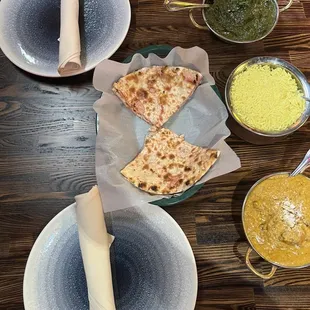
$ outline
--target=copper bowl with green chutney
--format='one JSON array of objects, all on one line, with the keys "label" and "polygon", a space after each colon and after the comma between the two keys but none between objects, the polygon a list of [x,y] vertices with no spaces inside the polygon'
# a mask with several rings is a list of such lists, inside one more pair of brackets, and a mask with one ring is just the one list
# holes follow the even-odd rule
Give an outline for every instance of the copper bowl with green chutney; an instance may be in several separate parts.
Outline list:
[{"label": "copper bowl with green chutney", "polygon": [[[189,10],[189,16],[194,26],[200,29],[212,31],[217,37],[227,42],[244,44],[251,43],[262,40],[271,33],[277,24],[280,13],[288,9],[292,4],[294,0],[289,0],[285,6],[280,8],[277,0],[203,0],[201,4],[196,4],[189,2],[185,2],[173,0],[165,0],[164,4],[167,10],[172,11]],[[205,25],[201,25],[196,21],[193,12],[195,10],[201,10]]]}]

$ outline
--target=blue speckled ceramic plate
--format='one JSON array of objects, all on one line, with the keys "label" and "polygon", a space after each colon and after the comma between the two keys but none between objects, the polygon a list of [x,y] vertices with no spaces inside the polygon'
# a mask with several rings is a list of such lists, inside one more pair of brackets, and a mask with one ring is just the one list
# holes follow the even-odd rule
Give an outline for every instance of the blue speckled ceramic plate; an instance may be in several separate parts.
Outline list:
[{"label": "blue speckled ceramic plate", "polygon": [[[37,75],[52,77],[60,77],[57,71],[58,64],[59,46],[58,40],[60,32],[60,4],[61,0],[1,0],[0,5],[0,47],[7,57],[16,65],[24,70]],[[110,57],[119,47],[127,34],[129,28],[131,17],[131,10],[129,0],[80,0],[80,28],[82,48],[81,58],[84,69],[76,74],[82,73],[93,69],[99,62]]]},{"label": "blue speckled ceramic plate", "polygon": [[[195,261],[189,242],[180,227],[167,213],[157,206],[145,205],[140,208],[132,208],[107,214],[106,219],[108,231],[116,237],[111,247],[111,257],[114,291],[117,310],[193,310],[195,306],[197,293],[197,273]],[[84,310],[88,309],[87,287],[79,244],[75,210],[75,203],[62,211],[45,227],[36,241],[29,256],[24,277],[24,304],[26,310]]]}]

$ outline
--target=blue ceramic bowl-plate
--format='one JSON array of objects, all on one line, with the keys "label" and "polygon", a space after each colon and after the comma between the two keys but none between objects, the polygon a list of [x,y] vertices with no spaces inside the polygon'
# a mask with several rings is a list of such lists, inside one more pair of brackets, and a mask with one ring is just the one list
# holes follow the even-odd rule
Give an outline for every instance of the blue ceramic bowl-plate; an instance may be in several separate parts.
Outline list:
[{"label": "blue ceramic bowl-plate", "polygon": [[[0,5],[0,47],[7,57],[16,65],[24,70],[37,75],[51,77],[60,77],[57,71],[58,66],[59,44],[58,40],[60,33],[60,6],[61,0],[1,0]],[[109,58],[119,47],[127,34],[129,28],[131,17],[131,10],[129,0],[80,0],[80,17],[79,19],[82,51],[81,52],[81,59],[84,69],[76,74],[82,73],[90,70],[103,60]]]},{"label": "blue ceramic bowl-plate", "polygon": [[[108,230],[116,238],[111,247],[111,257],[114,291],[117,310],[193,310],[195,306],[197,293],[197,273],[195,259],[188,241],[180,227],[167,213],[157,206],[145,205],[140,208],[132,208],[107,214],[106,219]],[[88,302],[87,287],[79,243],[76,220],[75,203],[58,214],[43,230],[32,248],[27,264],[24,277],[24,304],[26,310],[88,310]]]}]

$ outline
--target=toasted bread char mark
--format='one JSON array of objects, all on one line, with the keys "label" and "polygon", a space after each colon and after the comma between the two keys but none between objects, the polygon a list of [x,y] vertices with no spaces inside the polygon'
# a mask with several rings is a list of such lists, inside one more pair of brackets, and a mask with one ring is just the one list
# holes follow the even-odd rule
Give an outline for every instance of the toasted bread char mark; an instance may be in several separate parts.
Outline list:
[{"label": "toasted bread char mark", "polygon": [[148,93],[145,89],[141,88],[137,91],[137,98],[139,99],[143,99],[148,98]]},{"label": "toasted bread char mark", "polygon": [[137,75],[135,74],[131,74],[127,76],[126,79],[128,82],[129,82],[134,81],[132,82],[138,83],[139,81],[139,79]]},{"label": "toasted bread char mark", "polygon": [[146,188],[147,184],[144,182],[140,182],[138,185],[138,187],[142,188]]},{"label": "toasted bread char mark", "polygon": [[143,68],[135,72],[129,74],[121,79],[113,85],[113,90],[118,97],[122,100],[124,104],[138,116],[150,124],[159,128],[190,98],[200,83],[202,78],[200,73],[187,68],[179,67],[157,66],[147,68]]},{"label": "toasted bread char mark", "polygon": [[183,136],[179,136],[168,129],[163,128],[154,132],[154,127],[152,127],[151,132],[145,140],[145,146],[135,159],[124,168],[121,172],[132,184],[141,189],[152,194],[173,194],[181,192],[185,190],[197,182],[210,168],[216,161],[219,155],[219,151],[199,147],[192,145],[185,141]]}]

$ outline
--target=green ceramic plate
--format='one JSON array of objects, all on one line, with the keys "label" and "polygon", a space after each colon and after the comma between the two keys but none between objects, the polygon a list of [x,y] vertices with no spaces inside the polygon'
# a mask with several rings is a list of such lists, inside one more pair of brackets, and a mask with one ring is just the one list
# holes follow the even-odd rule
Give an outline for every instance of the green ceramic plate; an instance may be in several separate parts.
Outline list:
[{"label": "green ceramic plate", "polygon": [[[179,196],[168,198],[166,198],[159,200],[151,202],[151,204],[157,205],[163,207],[173,205],[177,203],[181,202],[191,197],[192,196],[199,190],[204,186],[204,184],[200,184],[192,187]],[[161,57],[166,57],[172,49],[174,47],[172,47],[168,45],[152,45],[137,51],[135,54],[140,54],[147,58],[150,53],[153,53]],[[222,101],[221,96],[219,91],[217,87],[214,85],[215,86],[211,86]],[[133,54],[125,59],[123,62],[128,63],[132,60]],[[97,116],[96,119],[96,123],[97,125],[96,128],[98,132],[99,124],[99,120]]]}]

